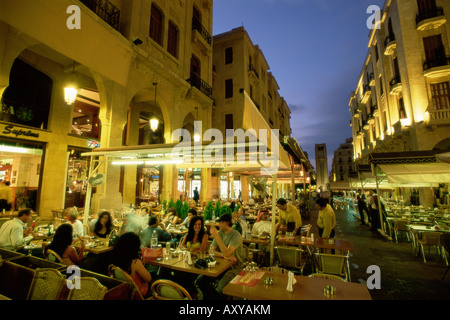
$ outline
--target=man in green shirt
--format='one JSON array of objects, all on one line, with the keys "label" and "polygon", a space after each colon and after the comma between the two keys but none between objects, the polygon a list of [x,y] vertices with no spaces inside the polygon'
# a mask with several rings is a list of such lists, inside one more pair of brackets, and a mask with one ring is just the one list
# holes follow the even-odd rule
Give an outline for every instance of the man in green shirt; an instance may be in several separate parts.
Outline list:
[{"label": "man in green shirt", "polygon": [[242,236],[238,231],[232,228],[232,218],[230,214],[223,214],[219,220],[219,231],[212,225],[210,229],[210,232],[214,239],[211,244],[211,248],[214,248],[215,252],[215,257],[220,257],[231,260],[235,262],[230,269],[222,277],[214,278],[200,275],[195,282],[203,293],[203,299],[211,299],[215,300],[223,298],[222,292],[224,287],[242,270],[243,264],[247,259],[245,249],[242,242]]}]

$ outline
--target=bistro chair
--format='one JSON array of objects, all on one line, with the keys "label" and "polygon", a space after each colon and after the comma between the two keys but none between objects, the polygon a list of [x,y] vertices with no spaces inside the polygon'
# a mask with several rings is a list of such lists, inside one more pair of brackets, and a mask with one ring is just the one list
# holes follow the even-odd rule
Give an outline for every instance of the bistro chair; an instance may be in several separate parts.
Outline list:
[{"label": "bistro chair", "polygon": [[187,290],[180,285],[172,281],[168,280],[156,280],[151,287],[152,296],[157,300],[192,300],[191,295],[187,291]]},{"label": "bistro chair", "polygon": [[437,252],[440,256],[445,262],[445,263],[448,267],[448,262],[446,257],[445,250],[441,243],[440,239],[441,237],[441,233],[439,232],[434,232],[430,231],[432,232],[424,232],[421,239],[418,240],[419,252],[421,252],[423,260],[426,264],[425,252],[423,247],[426,245],[429,246],[429,253],[431,250],[431,246],[435,247]]},{"label": "bistro chair", "polygon": [[293,247],[275,247],[278,257],[279,261],[279,265],[288,269],[294,269],[299,270],[301,275],[303,274],[303,270],[306,264],[306,262],[302,257],[303,250]]},{"label": "bistro chair", "polygon": [[44,255],[45,259],[53,262],[57,262],[61,263],[65,265],[66,264],[60,255],[53,250],[51,249],[44,250]]},{"label": "bistro chair", "polygon": [[406,233],[406,236],[409,243],[410,239],[410,229],[406,226],[409,224],[408,220],[402,219],[398,219],[394,221],[394,232],[396,241],[398,244],[398,236],[400,232]]},{"label": "bistro chair", "polygon": [[36,268],[33,279],[28,293],[27,300],[57,300],[66,282],[66,277],[57,270],[53,268]]},{"label": "bistro chair", "polygon": [[345,267],[345,262],[347,257],[346,255],[332,254],[320,253],[316,253],[317,261],[317,273],[336,275],[345,278],[346,282],[348,280],[348,276],[347,271]]},{"label": "bistro chair", "polygon": [[111,264],[108,268],[108,274],[112,277],[119,280],[127,282],[131,291],[130,300],[150,300],[154,298],[152,297],[145,299],[132,277],[126,272],[120,268]]},{"label": "bistro chair", "polygon": [[72,280],[74,285],[79,281],[79,288],[75,287],[70,290],[67,300],[103,300],[108,287],[103,286],[96,278],[90,277],[76,277]]},{"label": "bistro chair", "polygon": [[342,278],[342,277],[330,274],[318,273],[314,273],[312,274],[311,274],[307,277],[316,278],[329,279],[336,280],[344,282],[347,282],[346,279]]}]

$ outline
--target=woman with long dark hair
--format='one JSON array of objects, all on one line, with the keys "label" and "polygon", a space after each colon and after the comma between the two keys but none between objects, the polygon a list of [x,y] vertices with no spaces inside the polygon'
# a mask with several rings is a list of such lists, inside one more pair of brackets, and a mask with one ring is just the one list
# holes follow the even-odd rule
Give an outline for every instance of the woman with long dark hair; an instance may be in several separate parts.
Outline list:
[{"label": "woman with long dark hair", "polygon": [[140,240],[139,236],[132,232],[127,232],[119,237],[115,245],[113,253],[113,264],[125,271],[132,277],[143,296],[146,296],[149,292],[148,288],[152,278],[150,274],[146,269],[141,260]]},{"label": "woman with long dark hair", "polygon": [[183,239],[182,244],[181,242],[180,247],[184,247],[191,251],[196,252],[205,252],[208,244],[208,235],[205,231],[205,228],[203,218],[199,216],[194,216],[191,220],[189,226],[189,230],[187,234]]},{"label": "woman with long dark hair", "polygon": [[59,255],[67,266],[74,265],[78,265],[82,262],[84,253],[85,245],[84,241],[80,238],[82,242],[81,250],[77,252],[76,248],[72,246],[73,238],[73,228],[71,224],[63,224],[59,226],[55,232],[52,242],[47,246],[45,250],[51,249]]},{"label": "woman with long dark hair", "polygon": [[100,238],[106,238],[112,230],[113,227],[111,214],[107,211],[103,211],[100,215],[97,220],[97,221],[94,226],[93,235],[94,235]]}]

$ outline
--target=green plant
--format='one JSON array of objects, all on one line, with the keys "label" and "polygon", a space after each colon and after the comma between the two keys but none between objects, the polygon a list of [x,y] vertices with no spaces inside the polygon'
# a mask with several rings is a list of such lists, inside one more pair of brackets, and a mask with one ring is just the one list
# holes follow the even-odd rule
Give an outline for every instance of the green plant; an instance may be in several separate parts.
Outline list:
[{"label": "green plant", "polygon": [[206,206],[204,212],[204,219],[205,221],[210,220],[212,220],[212,212],[214,208],[212,202],[213,201],[209,201]]}]

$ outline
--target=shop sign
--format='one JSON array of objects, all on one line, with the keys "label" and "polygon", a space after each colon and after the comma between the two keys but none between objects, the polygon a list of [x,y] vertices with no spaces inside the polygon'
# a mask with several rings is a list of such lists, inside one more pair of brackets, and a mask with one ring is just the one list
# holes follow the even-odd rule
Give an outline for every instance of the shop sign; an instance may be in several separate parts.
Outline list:
[{"label": "shop sign", "polygon": [[97,140],[89,139],[88,142],[88,147],[92,149],[97,148],[101,147],[100,146],[100,144]]},{"label": "shop sign", "polygon": [[5,126],[2,132],[2,134],[8,135],[12,135],[16,137],[26,137],[39,138],[39,133],[31,131],[32,130],[24,130],[20,128],[16,128],[12,125],[9,125]]}]

